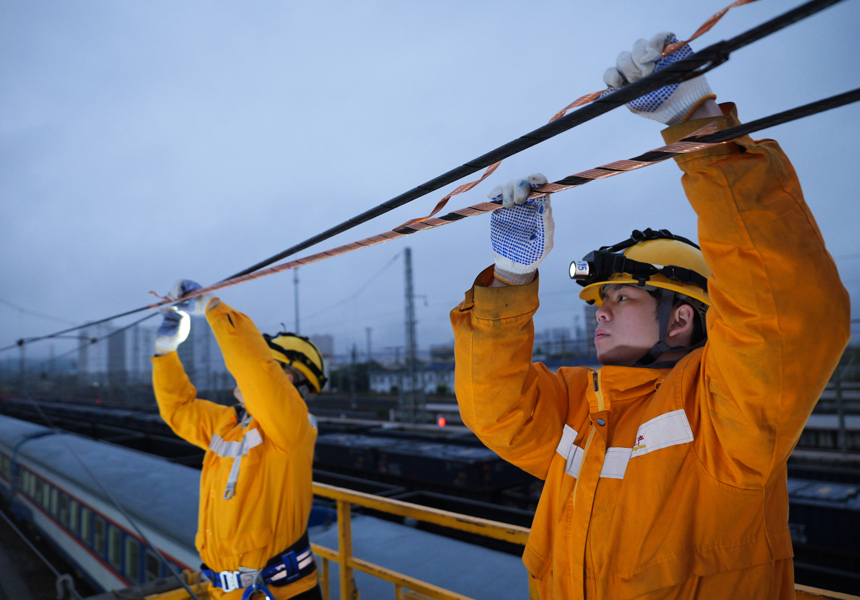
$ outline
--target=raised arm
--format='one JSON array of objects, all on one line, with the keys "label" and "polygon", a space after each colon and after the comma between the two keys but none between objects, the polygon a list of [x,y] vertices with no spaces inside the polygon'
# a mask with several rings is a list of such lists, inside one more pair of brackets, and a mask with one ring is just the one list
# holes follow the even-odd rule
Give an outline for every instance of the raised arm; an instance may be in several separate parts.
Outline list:
[{"label": "raised arm", "polygon": [[186,313],[173,310],[166,313],[163,323],[156,334],[156,355],[152,358],[153,368],[153,387],[160,414],[164,420],[178,436],[203,449],[208,449],[212,433],[217,423],[229,409],[211,402],[197,398],[197,392],[187,376],[176,351],[178,347],[186,338],[190,330],[190,318]]},{"label": "raised arm", "polygon": [[288,451],[312,431],[306,404],[281,367],[272,357],[272,352],[251,319],[222,302],[212,301],[206,315],[218,342],[228,368],[235,378],[244,398],[247,410],[257,421],[267,437],[282,449]]},{"label": "raised arm", "polygon": [[[850,329],[849,298],[804,198],[795,172],[777,143],[771,140],[755,141],[746,136],[736,141],[675,158],[684,173],[682,182],[688,198],[699,218],[699,240],[705,260],[713,271],[707,285],[712,305],[707,314],[708,341],[703,353],[703,372],[693,375],[699,386],[696,396],[705,404],[687,408],[691,417],[702,421],[695,447],[701,461],[718,480],[742,487],[766,487],[792,451],[807,419],[847,343]],[[717,106],[704,76],[675,86],[667,86],[627,105],[633,112],[671,126],[662,133],[667,143],[674,143],[715,120],[720,130],[739,124],[733,105]],[[664,45],[677,41],[672,33],[661,33],[648,40],[638,40],[631,52],[622,53],[603,79],[612,87],[632,82],[692,53],[687,45],[663,58]]]},{"label": "raised arm", "polygon": [[[850,337],[850,301],[803,195],[795,171],[776,142],[770,140],[754,141],[746,137],[716,148],[675,158],[684,172],[682,180],[687,195],[699,218],[699,239],[705,258],[714,273],[708,283],[712,306],[707,315],[708,343],[705,350],[703,385],[707,386],[708,407],[702,407],[702,418],[711,421],[700,448],[719,448],[730,458],[729,462],[712,450],[704,458],[719,479],[766,485],[776,468],[785,463]],[[707,123],[706,119],[686,123],[663,132],[667,142],[677,141]],[[724,115],[718,118],[720,129],[739,124],[731,104],[722,106]]]},{"label": "raised arm", "polygon": [[486,271],[467,294],[467,299],[450,313],[455,335],[455,390],[462,420],[486,445],[504,459],[539,478],[544,478],[560,441],[568,409],[568,389],[563,377],[550,371],[542,364],[532,363],[533,331],[532,317],[537,307],[537,281],[527,285],[498,288],[482,287],[480,282]]}]

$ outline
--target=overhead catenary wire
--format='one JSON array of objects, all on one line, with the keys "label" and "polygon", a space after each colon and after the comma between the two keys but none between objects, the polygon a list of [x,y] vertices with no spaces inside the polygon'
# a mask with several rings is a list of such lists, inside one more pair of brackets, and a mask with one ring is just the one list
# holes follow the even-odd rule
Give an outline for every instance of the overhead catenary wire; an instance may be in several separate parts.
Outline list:
[{"label": "overhead catenary wire", "polygon": [[[415,200],[471,174],[567,131],[640,97],[667,85],[679,83],[706,73],[727,61],[731,53],[844,0],[811,0],[802,5],[728,40],[711,45],[663,69],[604,96],[582,107],[414,188],[297,244],[220,282],[233,282],[276,262]],[[51,334],[19,340],[18,345],[39,341],[141,312],[166,303],[144,306],[83,325],[70,328]],[[16,347],[11,345],[0,348],[0,352]],[[203,289],[222,289],[212,286]]]}]

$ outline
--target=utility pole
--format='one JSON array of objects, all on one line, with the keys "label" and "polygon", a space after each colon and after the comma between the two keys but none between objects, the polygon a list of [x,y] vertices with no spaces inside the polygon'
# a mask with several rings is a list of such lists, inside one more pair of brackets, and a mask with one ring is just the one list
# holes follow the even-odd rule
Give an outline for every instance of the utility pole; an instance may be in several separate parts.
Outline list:
[{"label": "utility pole", "polygon": [[399,415],[399,420],[403,421],[404,392],[403,385],[403,373],[400,361],[400,346],[395,346],[395,366],[397,379],[397,383]]},{"label": "utility pole", "polygon": [[409,388],[403,396],[404,400],[401,410],[405,421],[412,423],[423,422],[424,413],[417,375],[417,346],[416,342],[413,280],[411,256],[411,248],[407,247],[404,252],[405,266],[405,284],[406,358],[407,382],[404,386]]},{"label": "utility pole", "polygon": [[295,334],[300,334],[299,323],[299,288],[298,267],[293,269],[294,273],[294,287],[295,309]]},{"label": "utility pole", "polygon": [[26,396],[26,379],[25,356],[25,346],[22,339],[22,341],[19,341],[20,357],[19,367],[20,375],[20,384],[21,394]]},{"label": "utility pole", "polygon": [[350,405],[352,409],[357,409],[356,396],[356,381],[355,383],[356,375],[355,371],[356,369],[356,358],[357,350],[355,344],[353,344],[351,352],[350,367],[350,374],[349,378],[350,382]]},{"label": "utility pole", "polygon": [[78,386],[85,385],[90,382],[85,381],[88,370],[88,346],[90,342],[87,329],[82,329],[78,338],[78,353],[77,378]]},{"label": "utility pole", "polygon": [[[133,341],[131,382],[134,386],[139,383],[141,379],[141,346],[140,341],[141,333],[139,325],[135,325],[133,329]],[[135,396],[135,402],[137,399]]]},{"label": "utility pole", "polygon": [[366,327],[366,333],[367,355],[367,359],[368,365],[372,361],[371,345],[371,337],[372,327]]}]

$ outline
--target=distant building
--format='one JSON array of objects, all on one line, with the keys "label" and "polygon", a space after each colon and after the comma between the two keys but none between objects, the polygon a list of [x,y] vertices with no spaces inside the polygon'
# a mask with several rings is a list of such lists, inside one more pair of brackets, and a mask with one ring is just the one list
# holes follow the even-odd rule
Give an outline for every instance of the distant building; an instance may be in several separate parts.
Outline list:
[{"label": "distant building", "polygon": [[328,358],[334,355],[334,339],[332,335],[328,334],[314,334],[307,337],[317,346],[324,357]]},{"label": "distant building", "polygon": [[430,359],[431,363],[454,363],[454,347],[453,343],[448,345],[443,345],[431,346],[430,351]]},{"label": "distant building", "polygon": [[107,360],[108,384],[112,386],[124,386],[128,384],[128,370],[126,347],[126,335],[127,331],[121,330],[107,338],[108,347]]},{"label": "distant building", "polygon": [[590,305],[586,304],[584,310],[585,320],[585,324],[584,328],[585,332],[585,340],[588,356],[596,356],[596,349],[594,345],[594,336],[597,325],[596,313],[598,308],[596,305]]},{"label": "distant building", "polygon": [[[419,367],[417,374],[418,381],[425,394],[453,394],[454,386],[454,363],[433,363]],[[372,392],[384,394],[390,394],[397,393],[402,387],[403,391],[412,391],[405,369],[401,370],[378,370],[369,372],[369,385]]]},{"label": "distant building", "polygon": [[[96,325],[83,330],[79,341],[77,369],[80,382],[90,386],[94,384],[117,386],[148,384],[152,376],[151,358],[154,354],[155,328],[136,326],[101,340],[95,344],[90,343],[90,338],[102,338],[111,334],[112,328],[104,325]],[[228,372],[216,340],[205,318],[192,317],[192,327],[188,338],[179,346],[178,353],[186,372],[194,385],[200,390],[228,389],[236,384]]]}]

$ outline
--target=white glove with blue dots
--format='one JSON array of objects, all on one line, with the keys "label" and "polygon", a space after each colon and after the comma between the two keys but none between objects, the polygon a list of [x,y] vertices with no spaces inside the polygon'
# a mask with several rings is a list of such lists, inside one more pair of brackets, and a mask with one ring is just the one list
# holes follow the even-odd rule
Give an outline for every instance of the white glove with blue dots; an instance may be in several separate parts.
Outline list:
[{"label": "white glove with blue dots", "polygon": [[525,178],[516,179],[493,189],[488,198],[502,201],[504,208],[493,211],[491,215],[491,241],[495,256],[495,278],[508,285],[520,285],[532,281],[538,266],[550,252],[553,246],[554,225],[549,194],[529,200],[528,197],[532,190],[547,183],[546,177],[538,173]]},{"label": "white glove with blue dots", "polygon": [[[640,39],[634,44],[632,52],[623,52],[618,56],[615,67],[609,68],[604,75],[604,81],[609,87],[605,95],[662,69],[693,54],[689,45],[685,45],[670,55],[663,57],[662,52],[666,46],[678,41],[673,33],[663,32],[654,36],[649,40]],[[671,126],[680,123],[707,98],[716,98],[703,75],[679,84],[665,86],[627,104],[628,108],[635,113]]]},{"label": "white glove with blue dots", "polygon": [[190,332],[191,322],[189,315],[185,312],[177,310],[174,306],[164,310],[165,315],[162,323],[156,332],[155,345],[155,355],[163,355],[177,350],[179,345],[186,340]]},{"label": "white glove with blue dots", "polygon": [[[208,305],[214,298],[211,292],[176,304],[176,308],[192,315],[204,315]],[[190,293],[203,288],[200,284],[192,280],[177,280],[171,290],[167,295],[169,299],[176,300]]]}]

